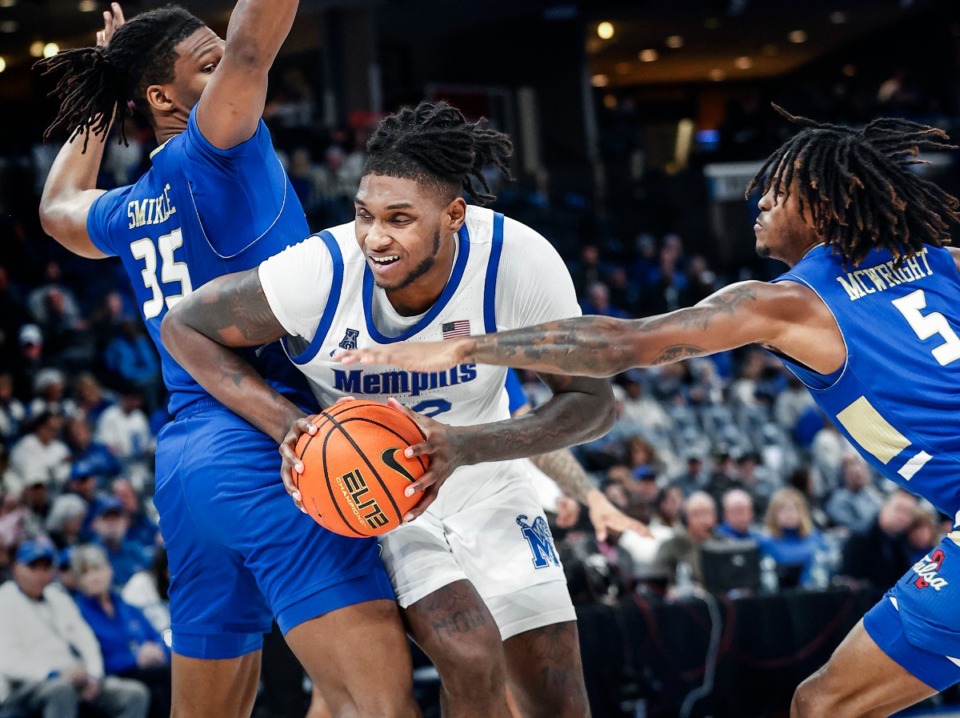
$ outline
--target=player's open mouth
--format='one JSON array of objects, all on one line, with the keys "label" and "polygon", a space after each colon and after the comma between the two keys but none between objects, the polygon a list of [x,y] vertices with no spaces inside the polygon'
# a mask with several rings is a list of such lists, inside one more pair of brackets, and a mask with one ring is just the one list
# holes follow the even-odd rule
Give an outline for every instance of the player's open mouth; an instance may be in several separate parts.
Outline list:
[{"label": "player's open mouth", "polygon": [[399,256],[395,255],[390,256],[382,257],[369,257],[375,264],[383,266],[391,264],[399,260]]}]

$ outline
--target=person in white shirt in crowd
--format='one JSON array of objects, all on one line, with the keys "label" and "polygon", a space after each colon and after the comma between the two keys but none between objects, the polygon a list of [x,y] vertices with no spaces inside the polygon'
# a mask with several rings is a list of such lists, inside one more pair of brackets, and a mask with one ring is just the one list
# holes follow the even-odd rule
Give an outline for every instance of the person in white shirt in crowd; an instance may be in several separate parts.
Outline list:
[{"label": "person in white shirt in crowd", "polygon": [[152,479],[156,438],[151,431],[148,417],[144,411],[144,396],[140,389],[128,382],[123,382],[118,391],[120,400],[104,410],[97,422],[95,436],[96,441],[107,446],[123,465],[123,473],[138,491],[143,491],[145,487]]},{"label": "person in white shirt in crowd", "polygon": [[104,444],[110,448],[112,452],[122,460],[140,459],[154,446],[148,419],[142,408],[143,404],[143,396],[135,386],[125,385],[120,391],[120,397],[118,402],[104,410],[97,423],[95,440]]},{"label": "person in white shirt in crowd", "polygon": [[65,397],[66,381],[64,373],[54,368],[45,368],[36,373],[33,386],[35,397],[30,403],[28,416],[37,416],[44,412],[48,412],[63,417],[69,417],[75,415],[77,411],[77,404],[72,399]]},{"label": "person in white shirt in crowd", "polygon": [[815,434],[810,447],[811,465],[815,496],[823,497],[840,484],[840,470],[843,459],[847,456],[856,456],[857,452],[850,442],[843,436],[839,432],[833,424],[825,420],[824,427]]},{"label": "person in white shirt in crowd", "polygon": [[625,374],[622,385],[626,393],[621,400],[623,417],[644,428],[646,434],[660,432],[668,432],[674,427],[674,421],[666,412],[660,403],[646,394],[642,381],[642,376],[639,370],[634,370]]},{"label": "person in white shirt in crowd", "polygon": [[787,373],[787,387],[778,394],[774,402],[774,416],[778,424],[792,435],[799,419],[806,410],[815,407],[815,403],[810,393],[794,375]]},{"label": "person in white shirt in crowd", "polygon": [[67,479],[70,469],[70,449],[60,438],[63,422],[60,416],[44,411],[31,420],[32,429],[16,443],[11,450],[10,463],[11,468],[26,481],[33,478],[42,477],[53,480],[59,484]]},{"label": "person in white shirt in crowd", "polygon": [[0,707],[39,713],[44,718],[75,718],[81,703],[89,704],[111,718],[146,718],[149,700],[147,688],[141,682],[104,676],[102,655],[96,638],[71,598],[53,581],[55,553],[52,544],[36,540],[23,542],[17,551],[13,569],[13,579],[0,587],[0,672],[10,693],[0,696]]},{"label": "person in white shirt in crowd", "polygon": [[164,638],[166,644],[171,646],[171,623],[169,593],[170,575],[166,550],[162,545],[157,547],[152,564],[149,568],[136,572],[123,587],[121,596],[125,602],[141,609],[150,622]]}]

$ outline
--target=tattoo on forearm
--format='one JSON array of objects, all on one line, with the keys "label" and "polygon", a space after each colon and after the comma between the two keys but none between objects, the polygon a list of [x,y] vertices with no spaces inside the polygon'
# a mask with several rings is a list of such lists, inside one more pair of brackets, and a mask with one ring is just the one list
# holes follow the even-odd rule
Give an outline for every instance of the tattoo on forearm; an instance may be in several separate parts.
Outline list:
[{"label": "tattoo on forearm", "polygon": [[570,451],[565,449],[552,452],[532,457],[533,463],[557,484],[557,485],[565,494],[582,503],[586,502],[588,493],[596,488],[589,476]]},{"label": "tattoo on forearm", "polygon": [[691,345],[677,345],[666,349],[651,362],[655,365],[660,365],[675,362],[685,358],[693,357],[702,355],[706,353],[703,348]]},{"label": "tattoo on forearm", "polygon": [[737,307],[744,302],[755,298],[755,292],[749,287],[744,286],[730,289],[709,299],[709,304],[699,305],[654,318],[642,321],[637,328],[642,333],[650,332],[666,328],[691,329],[704,330],[708,328],[711,320],[721,314],[733,314]]},{"label": "tattoo on forearm", "polygon": [[[671,341],[671,332],[676,331],[673,341],[682,341],[685,332],[710,330],[712,322],[719,317],[728,318],[736,314],[743,304],[757,299],[754,287],[746,285],[731,288],[711,297],[699,305],[649,319],[621,320],[597,316],[587,316],[481,336],[467,353],[470,359],[478,362],[537,369],[543,371],[591,376],[611,376],[632,367],[667,363],[688,357],[708,353],[707,349],[688,344],[676,344],[660,350],[661,345]],[[642,335],[659,333],[646,339]]]},{"label": "tattoo on forearm", "polygon": [[604,317],[587,316],[575,319],[557,321],[534,327],[479,336],[469,356],[476,361],[510,365],[510,359],[523,358],[514,363],[518,366],[527,366],[545,371],[596,376],[603,373],[604,369],[617,361],[622,349],[616,340],[626,323]]}]

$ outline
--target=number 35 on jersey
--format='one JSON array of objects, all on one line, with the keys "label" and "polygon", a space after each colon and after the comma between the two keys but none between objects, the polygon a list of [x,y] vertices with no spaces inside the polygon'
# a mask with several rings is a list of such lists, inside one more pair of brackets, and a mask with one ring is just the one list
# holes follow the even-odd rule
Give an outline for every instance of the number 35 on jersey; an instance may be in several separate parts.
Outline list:
[{"label": "number 35 on jersey", "polygon": [[151,297],[144,302],[142,309],[145,320],[159,315],[165,307],[170,309],[185,296],[192,292],[192,284],[186,262],[179,262],[174,259],[175,251],[183,245],[181,230],[177,228],[171,232],[160,236],[154,245],[152,238],[142,238],[131,243],[130,247],[133,257],[145,263],[141,273],[145,288],[151,293]]}]

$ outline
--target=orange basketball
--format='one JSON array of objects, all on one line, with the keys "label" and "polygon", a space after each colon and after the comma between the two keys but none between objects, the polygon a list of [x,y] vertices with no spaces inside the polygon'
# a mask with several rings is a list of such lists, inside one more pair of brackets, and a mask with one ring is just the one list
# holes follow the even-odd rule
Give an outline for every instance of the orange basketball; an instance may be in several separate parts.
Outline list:
[{"label": "orange basketball", "polygon": [[313,418],[318,433],[301,435],[295,450],[303,465],[303,473],[293,472],[293,477],[301,494],[303,505],[316,521],[333,532],[349,537],[365,537],[383,534],[400,525],[404,515],[422,499],[422,491],[410,497],[404,496],[404,489],[425,473],[429,464],[427,457],[405,458],[404,451],[408,446],[421,443],[425,437],[419,427],[402,412],[387,405],[369,401],[354,400],[336,404]]}]

